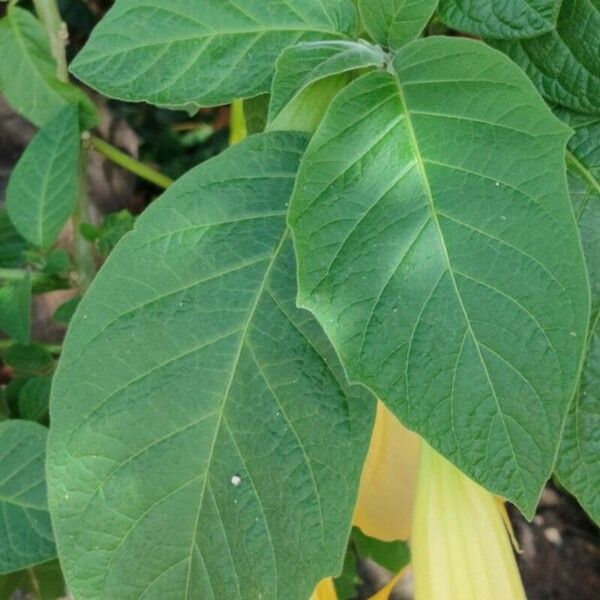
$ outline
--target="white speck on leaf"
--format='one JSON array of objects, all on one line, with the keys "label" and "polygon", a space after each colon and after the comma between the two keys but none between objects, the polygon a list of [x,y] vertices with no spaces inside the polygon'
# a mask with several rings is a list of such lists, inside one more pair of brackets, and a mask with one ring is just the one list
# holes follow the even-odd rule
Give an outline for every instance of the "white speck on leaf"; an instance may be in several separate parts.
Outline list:
[{"label": "white speck on leaf", "polygon": [[238,475],[233,475],[231,478],[231,484],[236,487],[240,485],[242,482],[242,478]]}]

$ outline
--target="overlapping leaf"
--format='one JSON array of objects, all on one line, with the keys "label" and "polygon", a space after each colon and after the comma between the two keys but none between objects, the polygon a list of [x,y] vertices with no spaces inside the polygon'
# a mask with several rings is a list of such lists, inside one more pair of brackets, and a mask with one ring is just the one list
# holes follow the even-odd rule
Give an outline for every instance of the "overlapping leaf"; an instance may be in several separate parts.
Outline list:
[{"label": "overlapping leaf", "polygon": [[[316,82],[344,73],[375,67],[383,67],[386,56],[380,48],[363,42],[339,41],[324,41],[320,42],[305,42],[284,50],[277,62],[269,109],[269,118],[271,122],[310,86]],[[326,110],[329,99],[326,94],[323,99],[327,104],[317,110],[320,114]],[[303,101],[300,110],[305,112],[312,107]]]},{"label": "overlapping leaf", "polygon": [[28,146],[12,173],[7,191],[7,208],[10,218],[21,235],[33,244],[47,249],[54,243],[76,206],[78,190],[78,169],[80,138],[77,109],[72,106],[64,106],[36,136]]},{"label": "overlapping leaf", "polygon": [[46,445],[47,429],[39,424],[27,421],[12,420],[0,422],[0,574],[16,571],[53,559],[56,555],[50,519],[47,507],[44,467]]},{"label": "overlapping leaf", "polygon": [[503,51],[527,73],[541,92],[546,98],[576,111],[600,114],[600,0],[567,0],[562,3],[556,30],[529,40],[489,41],[493,46]]},{"label": "overlapping leaf", "polygon": [[440,14],[444,22],[449,26],[457,30],[491,38],[505,39],[516,38],[531,38],[553,30],[556,26],[561,3],[561,0],[516,0],[512,1],[498,0],[441,0],[439,7]]},{"label": "overlapping leaf", "polygon": [[86,128],[95,124],[97,116],[94,106],[84,93],[76,87],[58,80],[56,74],[56,67],[45,30],[36,18],[29,11],[12,6],[7,9],[7,14],[0,22],[0,90],[12,106],[29,120],[38,126],[44,126],[65,104],[72,104],[80,107],[82,125]]},{"label": "overlapping leaf", "polygon": [[290,215],[299,263],[299,303],[314,312],[338,351],[351,378],[365,383],[411,428],[423,435],[436,449],[493,492],[506,497],[531,516],[541,488],[551,471],[568,404],[573,394],[587,328],[589,305],[585,267],[565,184],[564,152],[569,130],[554,118],[523,73],[502,55],[472,40],[433,37],[406,45],[394,58],[394,72],[366,74],[339,94],[311,142],[301,165]]},{"label": "overlapping leaf", "polygon": [[74,62],[73,71],[79,78],[108,96],[134,101],[145,100],[158,105],[179,106],[217,105],[229,102],[235,98],[245,98],[269,91],[276,60],[282,50],[302,40],[324,39],[354,35],[357,25],[356,11],[351,0],[284,0],[207,0],[200,2],[185,0],[119,0],[96,28],[87,45]]},{"label": "overlapping leaf", "polygon": [[357,0],[362,20],[366,29],[375,41],[387,48],[396,49],[419,36],[427,24],[438,4],[438,0]]},{"label": "overlapping leaf", "polygon": [[600,118],[578,115],[562,110],[557,113],[575,129],[576,133],[569,143],[567,157],[569,188],[587,262],[592,301],[592,312],[586,350],[586,357],[577,393],[571,407],[565,429],[557,469],[561,481],[579,500],[585,509],[596,522],[600,524],[600,471],[598,467],[600,454],[600,236]]},{"label": "overlapping leaf", "polygon": [[341,569],[362,466],[372,425],[374,402],[361,388],[348,388],[330,345],[310,315],[295,308],[296,284],[294,254],[285,223],[286,210],[305,140],[301,134],[268,133],[254,136],[188,174],[138,219],[136,229],[122,240],[84,298],[73,320],[53,387],[49,452],[50,501],[66,577],[76,597],[87,598],[286,599],[306,600],[320,579]]}]

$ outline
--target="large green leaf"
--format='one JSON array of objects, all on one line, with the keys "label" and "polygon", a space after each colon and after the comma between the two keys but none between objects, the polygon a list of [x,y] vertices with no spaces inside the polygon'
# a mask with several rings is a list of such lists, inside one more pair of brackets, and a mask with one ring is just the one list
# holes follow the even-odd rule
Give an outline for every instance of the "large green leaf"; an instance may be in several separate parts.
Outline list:
[{"label": "large green leaf", "polygon": [[600,452],[600,234],[600,118],[578,115],[562,110],[558,114],[577,131],[569,143],[567,158],[569,184],[573,206],[579,226],[584,252],[586,256],[592,296],[592,308],[591,323],[586,352],[586,357],[578,390],[570,410],[565,429],[557,469],[560,480],[579,500],[584,508],[596,522],[600,524],[600,471],[598,467]]},{"label": "large green leaf", "polygon": [[82,123],[86,128],[94,125],[97,119],[96,111],[93,104],[82,91],[72,85],[58,81],[56,73],[56,65],[53,59],[48,38],[44,29],[40,23],[29,11],[13,6],[8,8],[7,14],[0,22],[0,91],[14,108],[37,126],[43,126],[61,108],[67,104],[79,105],[82,113]]},{"label": "large green leaf", "polygon": [[375,41],[387,48],[396,49],[420,35],[433,14],[439,0],[358,0],[358,5],[362,21],[367,31]]},{"label": "large green leaf", "polygon": [[10,218],[20,234],[33,244],[47,249],[54,243],[76,206],[78,190],[78,169],[80,138],[77,109],[72,106],[65,106],[52,119],[35,137],[29,145],[12,172],[7,191],[7,208]]},{"label": "large green leaf", "polygon": [[347,388],[330,345],[310,314],[295,308],[296,283],[294,254],[285,223],[286,208],[306,138],[300,134],[266,133],[252,137],[189,173],[141,216],[134,231],[122,240],[82,301],[73,320],[52,390],[49,466],[50,502],[63,566],[73,595],[83,598],[266,599],[305,600],[321,578],[341,569],[362,467],[372,426],[373,399],[359,388]]},{"label": "large green leaf", "polygon": [[[299,97],[303,91],[316,82],[344,73],[375,67],[383,68],[386,58],[384,52],[378,47],[364,42],[340,41],[331,41],[304,42],[284,50],[277,62],[269,109],[269,121],[273,121],[293,100]],[[309,108],[302,102],[302,110]]]},{"label": "large green leaf", "polygon": [[491,38],[505,39],[518,38],[531,38],[553,30],[556,26],[561,3],[561,0],[440,0],[439,11],[443,21],[449,26],[457,30]]},{"label": "large green leaf", "polygon": [[250,97],[269,91],[277,57],[283,49],[301,40],[320,39],[354,34],[357,26],[356,12],[350,0],[213,0],[198,2],[187,0],[119,0],[96,28],[87,45],[73,63],[72,70],[83,81],[109,96],[131,101],[142,100],[164,106],[200,106],[224,104],[236,98]]},{"label": "large green leaf", "polygon": [[47,429],[39,424],[27,421],[9,420],[0,423],[0,574],[12,572],[50,560],[56,555],[46,497],[46,485],[44,471]]},{"label": "large green leaf", "polygon": [[489,41],[493,46],[501,50],[525,70],[545,97],[573,110],[589,113],[600,113],[600,0],[565,0],[562,4],[556,30],[529,40],[497,41]]},{"label": "large green leaf", "polygon": [[464,39],[433,37],[407,44],[394,59],[393,72],[366,74],[339,94],[311,142],[301,165],[290,214],[299,262],[299,303],[315,313],[340,355],[351,378],[369,386],[412,429],[423,435],[436,449],[488,489],[515,502],[527,514],[532,515],[541,487],[551,472],[567,407],[573,394],[589,317],[589,296],[584,262],[566,189],[564,153],[569,130],[554,117],[523,73],[502,55],[479,42]]}]

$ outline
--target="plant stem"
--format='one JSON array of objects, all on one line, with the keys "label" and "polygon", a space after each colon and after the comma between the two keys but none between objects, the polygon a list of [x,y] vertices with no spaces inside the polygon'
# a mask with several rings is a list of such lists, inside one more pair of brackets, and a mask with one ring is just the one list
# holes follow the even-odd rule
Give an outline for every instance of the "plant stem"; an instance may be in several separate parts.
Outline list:
[{"label": "plant stem", "polygon": [[[38,346],[41,346],[51,354],[60,354],[62,351],[62,344],[42,344],[33,342]],[[0,342],[0,350],[6,350],[13,345],[19,343],[15,340],[11,339],[2,339]]]},{"label": "plant stem", "polygon": [[103,140],[95,136],[90,137],[92,147],[98,152],[116,164],[145,180],[150,182],[159,187],[165,189],[169,187],[173,182],[173,180],[145,164],[135,159]]},{"label": "plant stem", "polygon": [[33,568],[31,567],[27,569],[27,571],[31,582],[35,597],[38,599],[41,599],[41,591],[38,579]]},{"label": "plant stem", "polygon": [[49,37],[53,56],[57,65],[57,75],[58,79],[64,82],[68,82],[68,69],[65,51],[65,47],[68,40],[68,31],[63,21],[59,12],[56,0],[33,0],[35,10]]},{"label": "plant stem", "polygon": [[[89,213],[87,199],[87,175],[86,171],[87,159],[87,150],[82,143],[79,166],[79,195],[77,208],[73,216],[74,234],[74,255],[77,273],[77,283],[82,295],[89,286],[95,274],[96,268],[94,260],[92,247],[89,242],[81,236],[79,229],[81,223],[89,220]],[[68,32],[66,26],[61,17],[56,0],[33,0],[35,10],[49,37],[53,56],[57,64],[57,78],[64,82],[69,81],[66,53],[66,44],[68,40]]]},{"label": "plant stem", "polygon": [[32,272],[27,270],[22,269],[18,269],[0,268],[0,281],[18,281],[24,278],[28,273],[33,283],[34,282],[40,282],[46,279],[45,275],[41,273]]},{"label": "plant stem", "polygon": [[79,165],[79,176],[78,205],[72,217],[74,229],[74,254],[77,277],[77,285],[82,295],[85,293],[95,275],[96,269],[92,245],[80,234],[80,227],[82,223],[90,221],[87,193],[87,175],[86,171],[88,152],[85,144],[82,144]]}]

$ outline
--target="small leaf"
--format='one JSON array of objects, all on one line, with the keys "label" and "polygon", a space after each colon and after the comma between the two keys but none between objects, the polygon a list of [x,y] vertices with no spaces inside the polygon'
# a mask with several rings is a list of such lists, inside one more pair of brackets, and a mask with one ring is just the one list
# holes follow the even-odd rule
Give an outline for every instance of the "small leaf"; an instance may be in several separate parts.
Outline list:
[{"label": "small leaf", "polygon": [[6,285],[0,288],[0,329],[13,338],[22,343],[29,343],[31,336],[31,304],[32,286],[30,276],[27,275],[20,280]]},{"label": "small leaf", "polygon": [[60,109],[69,104],[79,107],[81,111],[82,127],[86,129],[96,124],[98,118],[95,106],[83,92],[75,86],[59,81],[56,74],[56,65],[53,59],[48,38],[42,24],[28,11],[14,6],[10,6],[5,17],[0,22],[0,89],[12,107],[37,126],[44,126]]},{"label": "small leaf", "polygon": [[51,354],[42,346],[38,344],[12,344],[3,354],[4,361],[16,371],[20,374],[27,375],[45,375],[52,371],[54,367],[54,361]]},{"label": "small leaf", "polygon": [[0,574],[16,571],[53,559],[56,555],[49,513],[47,507],[45,474],[44,469],[47,429],[41,425],[28,421],[10,420],[0,422],[0,533]]},{"label": "small leaf", "polygon": [[282,2],[271,0],[205,0],[201,3],[184,0],[122,0],[114,5],[94,31],[87,45],[73,63],[72,69],[76,76],[108,96],[130,101],[146,101],[160,106],[181,107],[188,105],[209,106],[229,103],[235,99],[252,97],[269,91],[276,60],[281,51],[299,41],[341,37],[354,34],[357,24],[356,12],[350,0],[289,0]]},{"label": "small leaf", "polygon": [[556,29],[546,34],[527,40],[499,41],[490,40],[491,45],[504,52],[526,72],[546,98],[576,111],[587,113],[600,113],[600,4],[595,0],[565,0],[562,4]]},{"label": "small leaf", "polygon": [[270,133],[254,135],[185,175],[138,219],[135,229],[118,244],[81,303],[71,325],[53,386],[48,464],[50,503],[66,576],[75,598],[161,599],[167,597],[203,600],[210,598],[305,600],[322,578],[340,570],[351,527],[361,469],[372,428],[374,401],[361,387],[347,387],[334,352],[311,315],[295,307],[296,278],[293,248],[285,225],[286,211],[306,139],[302,134]]},{"label": "small leaf", "polygon": [[19,409],[20,417],[27,420],[42,422],[47,420],[49,405],[51,385],[52,385],[52,375],[41,377],[36,377],[27,381],[20,390],[19,395]]},{"label": "small leaf", "polygon": [[562,484],[573,494],[596,523],[600,524],[600,472],[597,466],[600,453],[600,414],[598,410],[600,403],[600,118],[574,114],[560,109],[558,115],[576,130],[569,143],[567,157],[569,187],[574,210],[579,227],[584,252],[586,256],[592,301],[591,323],[587,341],[586,356],[578,388],[569,412],[557,465],[557,474]]},{"label": "small leaf", "polygon": [[96,240],[100,254],[105,258],[111,253],[123,236],[134,228],[136,218],[128,211],[125,209],[118,212],[107,215],[101,227]]},{"label": "small leaf", "polygon": [[12,172],[7,191],[7,207],[10,218],[19,232],[33,244],[45,248],[53,245],[76,206],[78,190],[78,168],[80,139],[76,108],[68,106],[61,110],[35,137],[29,145]]},{"label": "small leaf", "polygon": [[63,249],[55,249],[50,252],[46,258],[42,269],[45,274],[52,275],[60,275],[68,272],[72,267],[71,257],[67,251]]},{"label": "small leaf", "polygon": [[361,580],[358,570],[358,562],[356,554],[349,544],[344,560],[343,568],[341,574],[334,579],[334,586],[337,594],[338,600],[354,600],[357,596],[357,588],[360,584]]},{"label": "small leaf", "polygon": [[371,67],[383,67],[386,57],[381,49],[364,42],[336,41],[322,41],[301,43],[284,50],[277,62],[269,109],[269,121],[273,121],[287,105],[299,96],[301,92],[317,81],[339,74]]},{"label": "small leaf", "polygon": [[366,384],[412,430],[417,432],[471,477],[495,493],[512,501],[531,516],[541,489],[550,474],[567,409],[575,387],[589,316],[589,297],[585,266],[565,184],[564,150],[570,131],[551,114],[525,75],[512,62],[479,42],[457,38],[432,37],[407,44],[394,58],[393,72],[365,74],[337,96],[302,160],[290,213],[299,265],[299,304],[313,311],[338,351],[351,379]]},{"label": "small leaf", "polygon": [[373,38],[377,42],[386,48],[397,49],[419,36],[431,18],[438,4],[438,0],[357,0],[362,20],[367,31]]},{"label": "small leaf", "polygon": [[27,248],[27,243],[19,234],[11,222],[5,209],[0,209],[0,268],[14,268],[21,267],[25,262],[24,253]]},{"label": "small leaf", "polygon": [[244,100],[243,105],[245,121],[248,135],[263,132],[267,126],[268,111],[270,100],[270,94],[262,94],[258,96]]},{"label": "small leaf", "polygon": [[531,38],[553,30],[556,26],[561,3],[561,0],[520,0],[516,1],[494,0],[440,0],[439,13],[445,24],[456,30],[490,38],[504,39],[519,38]]},{"label": "small leaf", "polygon": [[395,573],[398,572],[410,563],[410,549],[407,542],[399,540],[393,541],[383,541],[367,536],[357,528],[353,529],[352,537],[356,550],[361,558],[369,558],[390,571]]},{"label": "small leaf", "polygon": [[53,318],[56,322],[64,324],[68,324],[72,317],[82,298],[77,296],[66,301],[58,308],[54,314]]}]

